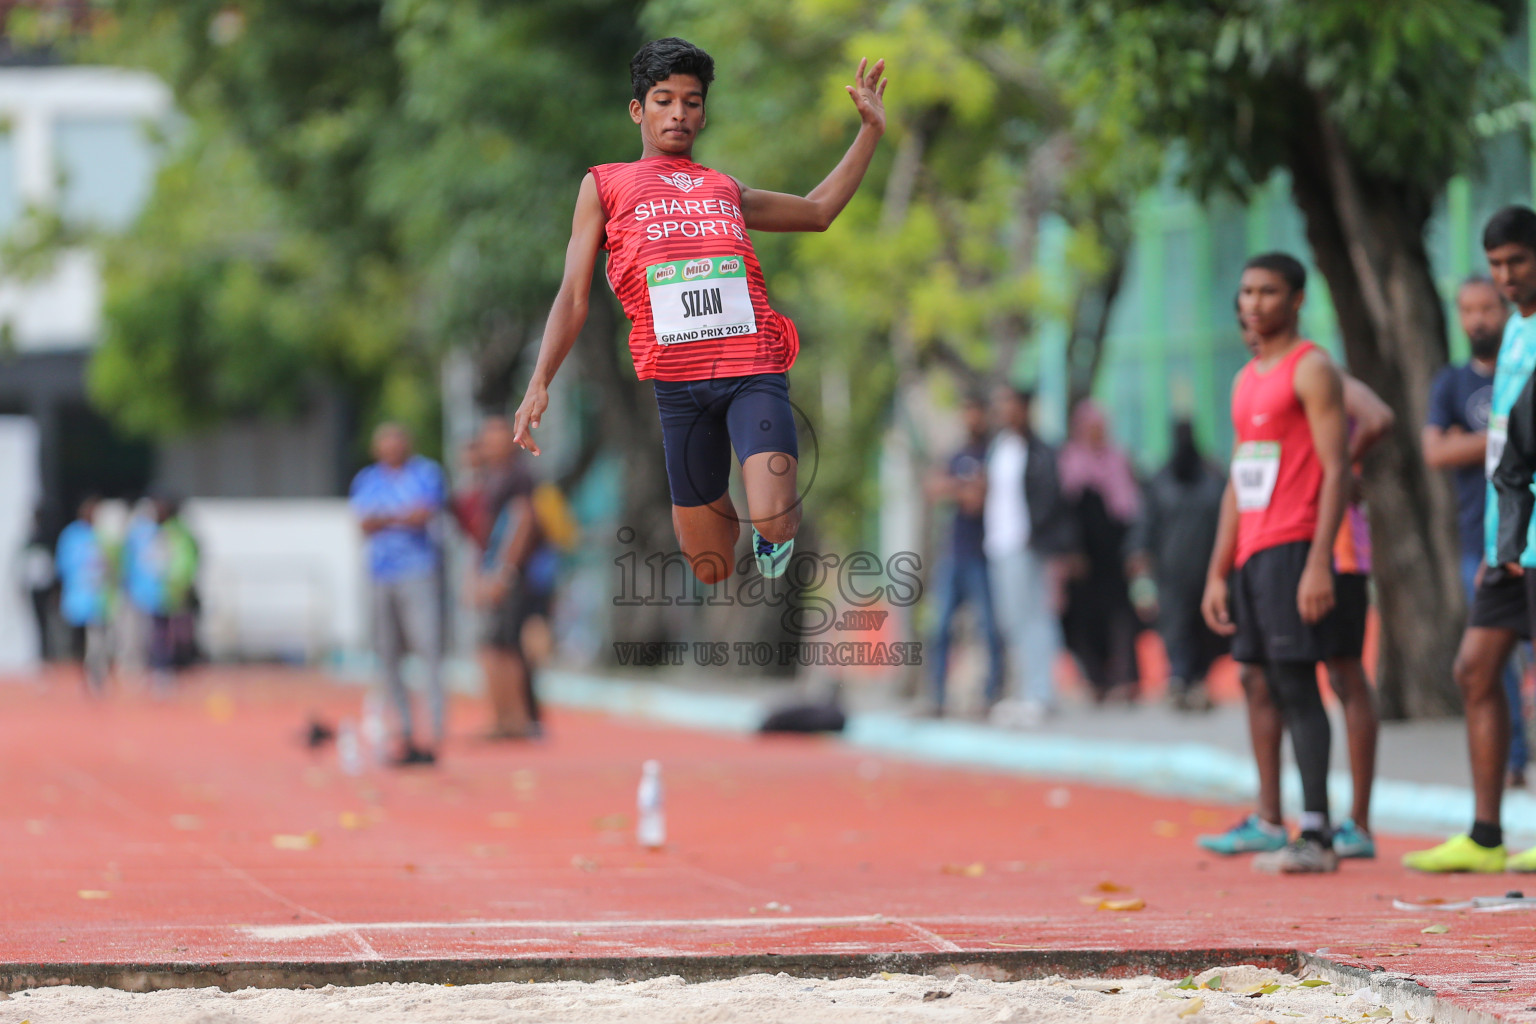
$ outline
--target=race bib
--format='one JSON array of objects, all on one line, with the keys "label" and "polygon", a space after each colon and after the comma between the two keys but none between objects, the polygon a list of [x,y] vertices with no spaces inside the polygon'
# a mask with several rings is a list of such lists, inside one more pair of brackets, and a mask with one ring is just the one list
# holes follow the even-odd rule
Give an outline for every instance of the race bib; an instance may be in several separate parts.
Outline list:
[{"label": "race bib", "polygon": [[1501,459],[1507,437],[1508,415],[1492,415],[1489,420],[1487,435],[1485,463],[1485,477],[1491,479]]},{"label": "race bib", "polygon": [[757,328],[747,281],[746,261],[740,257],[710,257],[656,264],[647,268],[646,277],[656,340],[662,345],[754,334]]},{"label": "race bib", "polygon": [[1278,441],[1240,443],[1234,453],[1231,469],[1231,477],[1239,511],[1256,511],[1268,508],[1278,477],[1282,447]]}]

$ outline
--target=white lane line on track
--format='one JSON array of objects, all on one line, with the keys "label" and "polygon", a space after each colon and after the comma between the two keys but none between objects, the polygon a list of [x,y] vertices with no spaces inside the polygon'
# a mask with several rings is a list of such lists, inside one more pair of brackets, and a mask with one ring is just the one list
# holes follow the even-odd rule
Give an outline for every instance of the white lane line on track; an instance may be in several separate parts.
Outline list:
[{"label": "white lane line on track", "polygon": [[906,928],[938,950],[948,952],[961,952],[963,947],[911,921],[905,919],[891,918],[889,920]]},{"label": "white lane line on track", "polygon": [[[335,929],[326,934],[341,934],[354,951],[374,959],[380,959],[380,955],[360,933],[348,926],[338,925],[333,919],[284,896],[262,883],[253,876],[221,856],[194,842],[184,846],[216,865],[225,873],[265,896],[292,910],[317,919],[322,923],[319,927]],[[138,825],[149,821],[149,816],[139,807],[85,771],[66,766],[59,766],[60,775],[81,792],[100,801]]]},{"label": "white lane line on track", "polygon": [[200,854],[221,868],[225,873],[264,895],[298,912],[319,919],[320,924],[294,927],[308,927],[326,930],[317,934],[340,935],[358,952],[372,959],[381,959],[380,955],[356,927],[338,922],[291,899],[272,889],[247,872],[212,851],[198,849]]}]

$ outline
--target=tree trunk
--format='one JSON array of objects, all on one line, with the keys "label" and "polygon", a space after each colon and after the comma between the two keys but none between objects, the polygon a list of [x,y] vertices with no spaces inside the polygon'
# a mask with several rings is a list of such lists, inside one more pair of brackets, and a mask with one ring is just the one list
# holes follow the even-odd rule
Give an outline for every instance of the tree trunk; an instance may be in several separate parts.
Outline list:
[{"label": "tree trunk", "polygon": [[1102,364],[1105,339],[1114,304],[1124,280],[1129,241],[1116,238],[1111,240],[1110,265],[1101,278],[1083,283],[1076,297],[1066,349],[1069,391],[1067,407],[1069,417],[1079,402],[1090,396]]},{"label": "tree trunk", "polygon": [[1450,671],[1465,619],[1465,602],[1459,573],[1454,498],[1446,478],[1425,468],[1419,442],[1431,379],[1447,358],[1446,325],[1423,237],[1434,196],[1424,188],[1397,181],[1366,180],[1358,171],[1343,139],[1314,96],[1312,129],[1295,142],[1289,160],[1294,196],[1303,213],[1314,257],[1330,288],[1350,371],[1378,393],[1398,415],[1393,432],[1366,458],[1364,491],[1369,507],[1380,630],[1377,680],[1382,714],[1390,719],[1455,713],[1461,705]]}]

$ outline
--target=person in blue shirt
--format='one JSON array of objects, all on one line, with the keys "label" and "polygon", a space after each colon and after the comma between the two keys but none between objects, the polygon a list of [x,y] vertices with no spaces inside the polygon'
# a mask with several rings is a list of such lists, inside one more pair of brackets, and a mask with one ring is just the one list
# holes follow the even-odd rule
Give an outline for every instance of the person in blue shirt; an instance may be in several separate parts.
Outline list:
[{"label": "person in blue shirt", "polygon": [[987,559],[983,546],[986,462],[991,433],[987,407],[983,397],[972,395],[963,402],[962,415],[967,437],[965,444],[952,456],[944,473],[929,484],[930,496],[955,501],[950,543],[941,584],[941,613],[933,644],[933,714],[941,718],[945,712],[950,641],[953,623],[961,608],[969,603],[975,612],[977,627],[988,654],[988,668],[983,696],[989,708],[1001,698],[1004,672],[1002,642],[996,623]]},{"label": "person in blue shirt", "polygon": [[[1431,389],[1428,421],[1422,432],[1424,459],[1428,467],[1451,472],[1457,498],[1462,577],[1469,604],[1474,596],[1477,573],[1483,559],[1487,480],[1485,474],[1489,420],[1497,361],[1509,312],[1502,295],[1490,277],[1474,276],[1462,284],[1456,296],[1457,316],[1470,344],[1471,358],[1464,364],[1446,367],[1436,376]],[[1511,737],[1506,784],[1523,787],[1529,758],[1521,672],[1514,657],[1505,667],[1502,678],[1511,713]]]},{"label": "person in blue shirt", "polygon": [[74,649],[82,654],[87,688],[99,695],[104,690],[110,659],[109,632],[113,581],[111,554],[95,526],[97,499],[89,496],[80,505],[76,519],[61,532],[56,549],[56,564],[61,586],[61,614],[75,634]]},{"label": "person in blue shirt", "polygon": [[[400,424],[384,423],[375,430],[372,449],[377,461],[359,472],[351,485],[350,503],[367,538],[367,558],[372,591],[374,639],[385,687],[398,716],[401,744],[397,765],[432,764],[444,739],[446,706],[441,671],[442,639],[439,564],[440,552],[434,529],[447,497],[442,470],[435,461],[413,454],[410,434]],[[424,662],[432,728],[431,743],[419,743],[413,720],[411,699],[402,675],[402,659],[408,647]]]}]

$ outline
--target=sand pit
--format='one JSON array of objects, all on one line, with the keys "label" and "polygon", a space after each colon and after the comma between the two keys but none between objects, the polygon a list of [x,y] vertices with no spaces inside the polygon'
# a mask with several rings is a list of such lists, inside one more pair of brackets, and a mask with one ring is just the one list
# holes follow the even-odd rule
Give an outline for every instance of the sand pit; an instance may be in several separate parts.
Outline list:
[{"label": "sand pit", "polygon": [[212,988],[136,994],[106,989],[63,987],[18,992],[0,1007],[0,1019],[45,1024],[291,1024],[370,1024],[383,1021],[572,1024],[712,1024],[737,1020],[757,1024],[851,1024],[1074,1023],[1078,1024],[1292,1024],[1320,1024],[1327,1019],[1386,1021],[1394,1011],[1371,996],[1251,967],[1207,971],[1195,980],[1220,987],[1179,987],[1179,982],[1148,977],[1109,980],[1052,978],[1040,981],[994,982],[965,976],[942,978],[886,974],[830,981],[766,974],[692,985],[675,976],[638,982],[491,984],[456,987],[415,984],[387,984],[306,990],[248,989],[227,994]]}]

